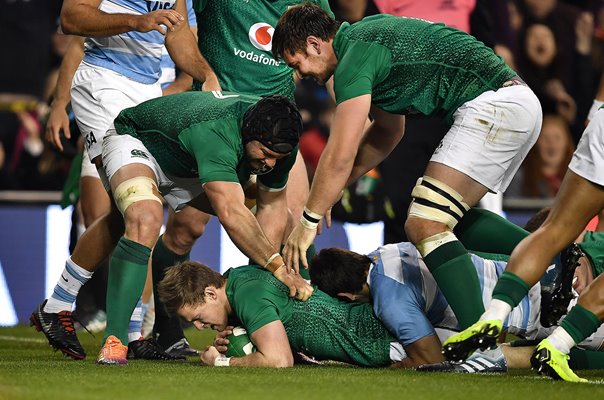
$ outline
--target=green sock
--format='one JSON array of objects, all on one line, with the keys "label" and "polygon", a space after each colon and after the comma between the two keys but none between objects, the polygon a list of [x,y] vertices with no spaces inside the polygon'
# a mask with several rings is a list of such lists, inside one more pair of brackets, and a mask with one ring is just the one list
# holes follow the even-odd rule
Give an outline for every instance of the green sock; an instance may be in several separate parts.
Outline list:
[{"label": "green sock", "polygon": [[494,213],[487,210],[476,208],[471,208],[464,216],[456,226],[454,232],[459,241],[468,249],[490,253],[505,254],[510,254],[519,242],[529,235],[529,232],[521,228],[502,217]]},{"label": "green sock", "polygon": [[573,347],[570,352],[570,356],[569,365],[573,370],[578,369],[604,369],[604,352],[599,351],[595,351],[585,350],[575,347]]},{"label": "green sock", "polygon": [[164,244],[162,235],[157,241],[152,254],[152,266],[153,288],[155,307],[155,320],[153,330],[154,337],[162,348],[167,348],[184,337],[184,333],[180,324],[178,317],[170,317],[167,313],[164,306],[160,301],[157,286],[164,277],[166,269],[178,263],[189,259],[190,253],[183,255],[178,255],[169,250]]},{"label": "green sock", "polygon": [[493,290],[492,298],[506,302],[513,308],[517,306],[520,302],[527,294],[530,288],[527,283],[516,275],[508,271],[504,271],[498,280]]},{"label": "green sock", "polygon": [[560,325],[573,339],[576,343],[580,343],[582,341],[596,330],[597,330],[601,323],[596,315],[587,309],[578,304],[576,304],[567,315],[561,323]]},{"label": "green sock", "polygon": [[484,311],[484,307],[482,299],[482,291],[476,270],[467,251],[459,241],[453,241],[439,247],[426,256],[424,260],[456,316],[461,329],[465,329],[478,320]]},{"label": "green sock", "polygon": [[110,260],[107,295],[107,325],[105,333],[105,339],[110,335],[116,336],[125,346],[128,342],[128,327],[131,315],[142,293],[146,278],[148,261],[151,251],[148,247],[122,237],[119,242]]}]

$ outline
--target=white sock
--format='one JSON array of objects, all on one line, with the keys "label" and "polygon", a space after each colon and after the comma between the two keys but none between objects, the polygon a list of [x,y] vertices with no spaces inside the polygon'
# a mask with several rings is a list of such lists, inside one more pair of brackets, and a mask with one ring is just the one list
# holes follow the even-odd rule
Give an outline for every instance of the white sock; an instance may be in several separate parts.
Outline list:
[{"label": "white sock", "polygon": [[510,305],[503,301],[497,299],[493,299],[487,309],[480,318],[480,321],[495,320],[505,321],[512,309]]},{"label": "white sock", "polygon": [[75,302],[78,293],[83,284],[85,284],[91,277],[93,273],[79,266],[69,257],[66,262],[65,267],[56,285],[50,298],[48,299],[43,311],[50,313],[57,313],[64,310],[71,311]]},{"label": "white sock", "polygon": [[546,339],[551,343],[553,347],[565,354],[569,353],[572,347],[576,346],[576,343],[573,338],[569,335],[565,329],[561,327],[559,327],[554,330],[554,332]]},{"label": "white sock", "polygon": [[142,299],[139,299],[138,303],[133,311],[129,324],[128,333],[128,341],[129,343],[133,341],[138,340],[142,335],[141,331],[143,318]]}]

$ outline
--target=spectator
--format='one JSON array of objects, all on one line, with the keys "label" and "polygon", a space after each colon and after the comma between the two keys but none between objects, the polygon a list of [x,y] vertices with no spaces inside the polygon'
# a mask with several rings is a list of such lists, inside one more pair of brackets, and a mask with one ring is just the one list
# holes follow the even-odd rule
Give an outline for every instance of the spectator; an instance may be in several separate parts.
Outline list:
[{"label": "spectator", "polygon": [[544,116],[542,128],[538,141],[528,154],[522,168],[515,177],[512,184],[505,195],[509,196],[539,198],[553,198],[557,193],[574,151],[574,146],[568,124],[560,115],[550,114]]}]

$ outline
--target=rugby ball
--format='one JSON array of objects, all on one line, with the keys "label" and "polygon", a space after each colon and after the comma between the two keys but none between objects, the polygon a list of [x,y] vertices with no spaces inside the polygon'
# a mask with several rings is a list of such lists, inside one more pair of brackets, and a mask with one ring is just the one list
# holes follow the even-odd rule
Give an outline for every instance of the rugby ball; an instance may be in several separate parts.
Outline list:
[{"label": "rugby ball", "polygon": [[256,351],[256,349],[254,345],[251,341],[245,329],[241,327],[235,327],[232,334],[226,337],[229,341],[225,355],[228,357],[242,357],[250,354]]}]

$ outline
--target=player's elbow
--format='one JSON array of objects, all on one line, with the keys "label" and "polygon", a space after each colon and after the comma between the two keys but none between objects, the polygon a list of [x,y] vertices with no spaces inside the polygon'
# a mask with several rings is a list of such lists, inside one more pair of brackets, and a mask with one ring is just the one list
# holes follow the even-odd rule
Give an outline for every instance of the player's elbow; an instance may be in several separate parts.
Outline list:
[{"label": "player's elbow", "polygon": [[281,354],[270,355],[267,359],[269,366],[275,368],[289,368],[294,366],[294,360],[292,352],[285,352]]},{"label": "player's elbow", "polygon": [[74,22],[72,18],[67,14],[62,13],[60,19],[60,24],[62,32],[67,35],[77,35],[78,33],[77,26]]}]

